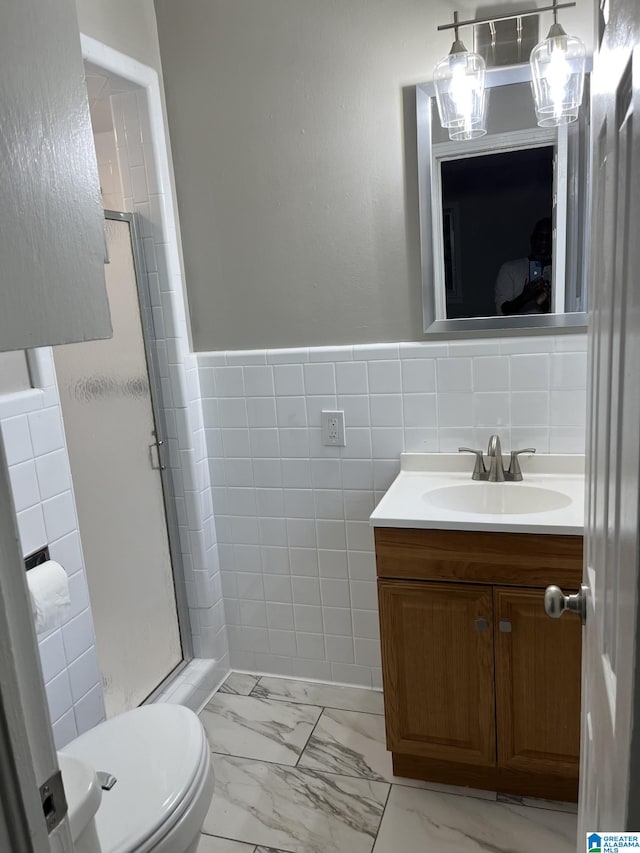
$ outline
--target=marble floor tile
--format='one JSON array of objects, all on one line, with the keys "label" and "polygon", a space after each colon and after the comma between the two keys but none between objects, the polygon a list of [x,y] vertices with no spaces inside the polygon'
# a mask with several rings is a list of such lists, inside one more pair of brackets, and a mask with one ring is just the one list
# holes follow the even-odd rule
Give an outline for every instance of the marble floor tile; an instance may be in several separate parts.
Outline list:
[{"label": "marble floor tile", "polygon": [[576,816],[564,813],[453,796],[393,785],[373,853],[478,853],[482,851],[489,853],[541,853],[576,853]]},{"label": "marble floor tile", "polygon": [[199,715],[205,728],[212,752],[221,753],[291,765],[296,763],[320,714],[322,709],[315,706],[278,702],[247,696],[216,693]]},{"label": "marble floor tile", "polygon": [[218,692],[243,695],[249,695],[256,685],[259,680],[259,676],[255,676],[250,674],[232,672],[221,686]]},{"label": "marble floor tile", "polygon": [[273,848],[260,847],[256,847],[255,853],[290,853],[287,851],[277,850]]},{"label": "marble floor tile", "polygon": [[[325,709],[298,762],[298,766],[328,772],[371,779],[433,790],[435,784],[393,775],[391,754],[386,748],[384,716],[332,709]],[[462,787],[440,786],[436,784],[434,789],[486,799],[496,800],[495,792],[480,791]]]},{"label": "marble floor tile", "polygon": [[253,844],[249,845],[239,842],[223,838],[216,837],[203,834],[197,849],[197,853],[254,853],[255,849]]},{"label": "marble floor tile", "polygon": [[251,695],[276,700],[281,700],[377,714],[384,714],[383,696],[381,692],[363,688],[362,689],[264,676],[260,680],[254,689]]},{"label": "marble floor tile", "polygon": [[389,790],[388,784],[361,779],[350,778],[227,756],[213,755],[216,784],[213,799],[204,823],[203,831],[218,834],[248,843],[293,853],[371,853]]},{"label": "marble floor tile", "polygon": [[498,793],[497,798],[498,802],[506,803],[516,805],[521,805],[534,808],[546,809],[570,813],[577,814],[578,810],[578,804],[576,803],[551,800]]}]

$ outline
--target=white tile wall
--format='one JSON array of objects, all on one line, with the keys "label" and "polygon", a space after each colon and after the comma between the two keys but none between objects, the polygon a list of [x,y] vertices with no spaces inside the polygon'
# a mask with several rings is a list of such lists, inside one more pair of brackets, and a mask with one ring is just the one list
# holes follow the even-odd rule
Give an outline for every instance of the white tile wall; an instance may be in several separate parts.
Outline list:
[{"label": "white tile wall", "polygon": [[60,747],[104,719],[105,714],[85,572],[70,475],[69,462],[63,430],[51,349],[40,349],[30,354],[36,389],[0,396],[0,430],[7,458],[22,550],[24,557],[48,544],[51,557],[61,563],[69,577],[71,608],[60,627],[38,638],[43,673],[56,746]]},{"label": "white tile wall", "polygon": [[[161,143],[164,138],[162,116],[151,110],[149,90],[132,84],[130,91],[111,96],[111,107],[114,124],[119,173],[121,178],[124,210],[138,213],[150,287],[156,352],[162,387],[162,401],[167,430],[166,441],[175,494],[175,508],[178,521],[195,657],[217,660],[221,678],[228,669],[228,650],[216,530],[213,512],[199,375],[196,358],[190,352],[180,264],[167,161],[155,159],[152,135]],[[237,399],[238,407],[228,406],[224,413],[227,423],[243,425],[243,399]],[[211,398],[215,397],[216,385],[209,385],[207,391]],[[227,442],[232,443],[234,436],[229,434]],[[163,152],[167,149],[161,144],[157,147]]]},{"label": "white tile wall", "polygon": [[[400,451],[451,451],[462,445],[485,446],[491,433],[500,432],[504,447],[535,445],[540,452],[584,452],[586,368],[585,335],[508,338],[486,340],[198,354],[203,416],[232,665],[238,668],[376,686],[380,686],[380,660],[373,538],[367,517],[398,472]],[[343,449],[321,445],[320,409],[337,407],[345,410],[347,444]]]},{"label": "white tile wall", "polygon": [[94,142],[104,209],[124,211],[123,191],[118,160],[115,135],[113,131],[107,131],[94,134]]}]

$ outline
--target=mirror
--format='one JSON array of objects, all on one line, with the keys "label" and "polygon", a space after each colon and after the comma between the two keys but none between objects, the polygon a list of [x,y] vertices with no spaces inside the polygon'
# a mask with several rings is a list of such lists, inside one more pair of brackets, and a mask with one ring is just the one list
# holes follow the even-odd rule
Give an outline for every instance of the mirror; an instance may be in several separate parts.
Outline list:
[{"label": "mirror", "polygon": [[422,84],[416,87],[418,162],[424,326],[426,335],[490,333],[500,329],[555,330],[562,328],[587,326],[586,268],[583,247],[588,244],[588,153],[589,107],[588,74],[579,121],[556,129],[537,127],[528,65],[488,70],[486,76],[488,93],[487,135],[472,141],[452,142],[440,125],[432,84]]}]

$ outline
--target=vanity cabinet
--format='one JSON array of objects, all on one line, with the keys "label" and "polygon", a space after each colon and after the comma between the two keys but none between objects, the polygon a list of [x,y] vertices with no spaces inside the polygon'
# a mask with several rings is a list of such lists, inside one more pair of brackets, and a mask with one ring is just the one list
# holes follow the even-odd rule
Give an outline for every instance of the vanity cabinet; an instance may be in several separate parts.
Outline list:
[{"label": "vanity cabinet", "polygon": [[580,723],[581,631],[580,619],[573,613],[552,621],[543,610],[544,588],[554,582],[571,592],[579,587],[582,570],[582,537],[384,528],[375,528],[387,740],[396,775],[523,795],[570,800],[577,800]]}]

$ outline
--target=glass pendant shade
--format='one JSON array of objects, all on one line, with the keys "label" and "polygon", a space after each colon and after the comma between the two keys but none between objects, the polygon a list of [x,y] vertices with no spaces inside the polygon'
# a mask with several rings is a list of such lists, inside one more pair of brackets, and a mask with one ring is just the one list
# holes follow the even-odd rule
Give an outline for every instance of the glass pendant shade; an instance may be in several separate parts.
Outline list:
[{"label": "glass pendant shade", "polygon": [[564,125],[576,121],[583,95],[586,57],[586,49],[584,44],[579,38],[567,35],[559,24],[555,24],[551,27],[548,37],[531,51],[530,62],[532,73],[532,86],[538,125],[543,127]]},{"label": "glass pendant shade", "polygon": [[462,42],[455,40],[450,53],[434,67],[434,82],[438,109],[442,127],[448,129],[450,140],[470,140],[486,134],[485,62],[479,54],[468,52]]}]

